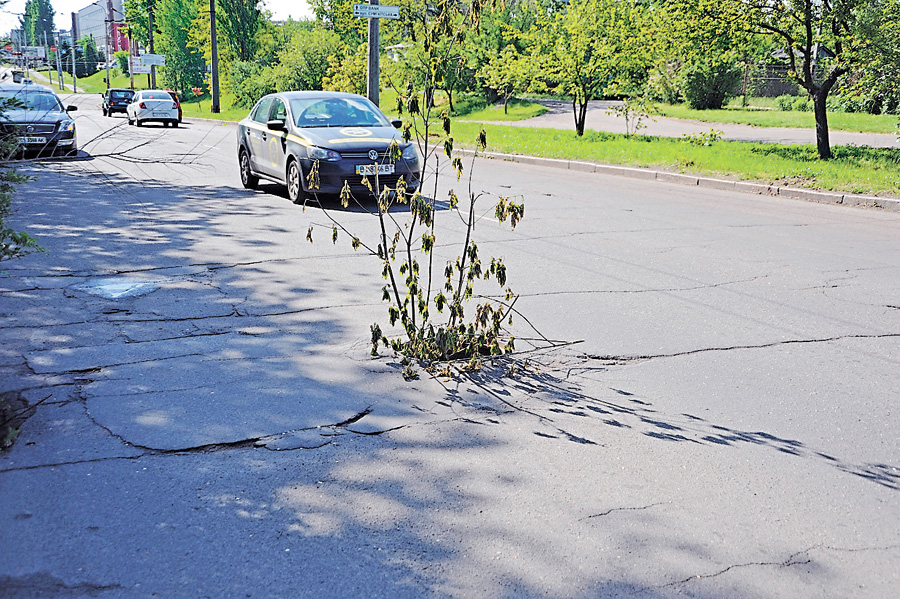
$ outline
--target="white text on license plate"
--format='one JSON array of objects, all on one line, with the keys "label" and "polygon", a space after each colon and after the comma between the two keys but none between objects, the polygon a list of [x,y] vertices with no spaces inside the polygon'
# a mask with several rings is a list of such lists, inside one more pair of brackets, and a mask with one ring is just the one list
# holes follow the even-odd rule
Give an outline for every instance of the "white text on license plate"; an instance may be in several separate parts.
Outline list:
[{"label": "white text on license plate", "polygon": [[18,139],[19,143],[25,144],[29,144],[46,143],[46,137],[30,136],[26,136],[24,137],[19,137]]},{"label": "white text on license plate", "polygon": [[158,117],[162,118],[170,116],[165,112],[156,112],[156,111],[152,113],[153,118],[154,117]]},{"label": "white text on license plate", "polygon": [[385,164],[377,165],[371,164],[369,165],[356,165],[356,174],[361,175],[376,175],[376,166],[378,175],[394,174],[394,164]]}]

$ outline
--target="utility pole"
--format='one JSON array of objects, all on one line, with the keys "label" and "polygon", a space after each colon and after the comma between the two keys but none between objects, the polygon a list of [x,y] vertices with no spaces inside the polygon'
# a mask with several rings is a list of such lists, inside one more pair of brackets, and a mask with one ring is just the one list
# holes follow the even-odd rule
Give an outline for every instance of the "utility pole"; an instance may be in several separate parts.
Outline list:
[{"label": "utility pole", "polygon": [[368,42],[367,65],[367,96],[370,101],[377,106],[379,102],[380,81],[379,72],[379,22],[380,18],[399,19],[399,8],[395,6],[379,6],[379,0],[368,0],[368,4],[353,4],[353,16],[368,19]]},{"label": "utility pole", "polygon": [[72,27],[72,45],[71,45],[72,61],[73,93],[77,93],[77,69],[76,65],[77,47],[77,13],[73,12],[71,13]]},{"label": "utility pole", "polygon": [[215,0],[210,0],[210,20],[211,42],[211,90],[212,98],[210,112],[215,113],[220,113],[219,96],[218,65],[216,30]]},{"label": "utility pole", "polygon": [[[367,71],[367,97],[375,106],[379,105],[380,78],[379,73],[379,37],[380,19],[371,17],[368,20],[368,48]],[[369,5],[378,5],[380,0],[368,0]]]},{"label": "utility pole", "polygon": [[59,89],[64,91],[64,86],[63,79],[61,61],[61,47],[58,33],[55,34],[56,46],[57,50],[55,54],[56,54],[56,61]]},{"label": "utility pole", "polygon": [[107,0],[107,16],[106,20],[107,28],[106,53],[106,83],[107,91],[110,87],[110,62],[112,57],[111,55],[110,46],[113,36],[113,9],[112,0]]},{"label": "utility pole", "polygon": [[[150,55],[155,54],[154,48],[153,25],[153,18],[154,0],[149,0],[148,5],[148,22],[149,44]],[[156,89],[156,81],[155,64],[151,64],[149,79],[150,89]]]}]

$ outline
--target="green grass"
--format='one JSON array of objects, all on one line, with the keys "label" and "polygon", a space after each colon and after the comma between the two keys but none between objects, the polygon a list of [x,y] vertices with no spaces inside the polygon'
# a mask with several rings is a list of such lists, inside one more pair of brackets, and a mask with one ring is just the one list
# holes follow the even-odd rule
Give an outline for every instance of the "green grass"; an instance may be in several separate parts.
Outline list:
[{"label": "green grass", "polygon": [[[818,160],[814,145],[788,146],[773,144],[717,141],[710,146],[694,145],[680,139],[637,136],[628,139],[623,135],[587,131],[581,139],[573,132],[550,129],[537,129],[500,125],[484,125],[487,135],[489,151],[651,168],[738,180],[762,181],[773,184],[856,193],[900,196],[900,148],[833,147],[834,159],[827,161]],[[452,134],[461,144],[470,139],[473,144],[482,125],[455,121]]]},{"label": "green grass", "polygon": [[[766,127],[815,128],[815,118],[813,112],[782,111],[775,109],[773,100],[759,103],[759,99],[751,98],[749,107],[744,108],[739,105],[730,105],[721,110],[695,110],[684,104],[673,105],[657,104],[656,108],[658,115],[667,117],[698,120],[703,122],[743,124]],[[829,129],[854,132],[885,133],[894,133],[899,117],[895,115],[874,115],[859,113],[828,112]]]}]

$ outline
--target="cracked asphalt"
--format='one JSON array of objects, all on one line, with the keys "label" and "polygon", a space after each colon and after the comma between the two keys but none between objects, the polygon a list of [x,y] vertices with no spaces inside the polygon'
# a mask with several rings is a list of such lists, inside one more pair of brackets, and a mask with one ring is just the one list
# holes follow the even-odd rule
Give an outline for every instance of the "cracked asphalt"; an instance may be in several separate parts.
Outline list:
[{"label": "cracked asphalt", "polygon": [[[24,165],[38,180],[19,189],[14,224],[36,235],[49,252],[4,264],[0,287],[0,392],[29,402],[19,437],[0,457],[0,597],[372,597],[885,598],[900,589],[900,384],[900,214],[484,160],[475,163],[474,188],[525,201],[525,218],[514,231],[497,226],[486,203],[476,231],[482,255],[503,255],[521,315],[513,321],[519,354],[458,378],[404,381],[395,357],[369,357],[369,324],[386,321],[377,261],[331,240],[329,221],[317,206],[297,207],[273,184],[251,193],[239,187],[232,126],[196,121],[177,129],[124,127],[124,118],[103,119],[95,97],[79,94],[78,128],[85,160]],[[363,236],[376,230],[372,216],[327,203],[326,210]],[[460,220],[443,212],[437,237],[440,258],[450,256]],[[441,188],[465,186],[448,177]]]}]

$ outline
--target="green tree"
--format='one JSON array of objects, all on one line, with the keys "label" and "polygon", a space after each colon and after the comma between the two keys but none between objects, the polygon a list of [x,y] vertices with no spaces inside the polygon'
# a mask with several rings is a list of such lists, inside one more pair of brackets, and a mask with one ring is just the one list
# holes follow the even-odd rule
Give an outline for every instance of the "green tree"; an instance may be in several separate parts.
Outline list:
[{"label": "green tree", "polygon": [[852,97],[870,113],[900,113],[900,88],[897,84],[900,79],[900,0],[885,0],[880,2],[872,2],[861,9],[859,28],[867,32],[868,43],[860,49],[859,60],[841,92]]},{"label": "green tree", "polygon": [[508,104],[513,95],[526,89],[532,77],[528,67],[529,63],[519,54],[514,45],[508,45],[502,50],[501,54],[484,66],[479,74],[485,86],[496,91],[503,100],[504,104],[504,113],[508,113]]},{"label": "green tree", "polygon": [[53,17],[54,15],[54,10],[49,0],[27,0],[25,7],[24,13],[20,19],[20,23],[25,35],[26,45],[43,45],[45,38],[52,41],[54,38],[55,29]]},{"label": "green tree", "polygon": [[367,38],[367,19],[354,17],[352,13],[352,5],[361,1],[357,0],[308,0],[308,4],[313,11],[317,21],[325,28],[337,34],[343,42],[353,47],[365,42]]},{"label": "green tree", "polygon": [[[124,0],[123,5],[125,16],[125,20],[129,31],[128,35],[130,39],[135,41],[145,47],[149,47],[149,20],[148,20],[150,0]],[[158,20],[161,12],[167,10],[156,3],[154,12],[155,24],[155,29],[159,29]]]},{"label": "green tree", "polygon": [[[883,36],[887,24],[884,20],[888,13],[877,9],[880,0],[728,0],[734,11],[757,32],[772,36],[783,46],[784,59],[790,67],[789,76],[812,97],[815,112],[817,150],[820,158],[827,159],[832,156],[829,137],[826,102],[829,94],[838,82],[858,66],[862,66],[869,51]],[[882,0],[889,5],[896,0]]]},{"label": "green tree", "polygon": [[329,58],[328,72],[323,81],[323,89],[333,91],[340,91],[365,95],[367,90],[367,45],[360,45],[355,50],[351,50],[342,55],[334,55]]},{"label": "green tree", "polygon": [[92,35],[78,41],[81,49],[81,59],[76,61],[77,66],[76,71],[78,77],[86,77],[92,75],[97,72],[97,65],[100,59],[100,55],[95,41]]},{"label": "green tree", "polygon": [[242,61],[250,61],[255,56],[258,49],[258,35],[261,29],[263,17],[259,5],[260,0],[217,0],[218,8],[216,14],[217,20],[218,36],[227,46],[235,60]]},{"label": "green tree", "polygon": [[162,70],[163,79],[166,85],[177,91],[184,93],[191,88],[202,86],[206,72],[206,65],[201,49],[192,35],[194,24],[202,19],[197,0],[158,0],[154,14],[154,27],[158,32],[155,37],[156,50],[166,56],[166,63]]},{"label": "green tree", "polygon": [[301,90],[321,90],[329,68],[329,57],[341,54],[344,46],[338,34],[324,29],[318,29],[308,32],[297,32],[293,34],[287,46],[277,53],[277,64],[272,66],[271,80],[275,82],[276,91]]},{"label": "green tree", "polygon": [[566,10],[542,19],[532,35],[531,56],[532,68],[537,74],[530,86],[536,91],[545,91],[571,98],[577,135],[583,136],[588,103],[612,92],[621,92],[641,83],[653,59],[647,24],[647,8],[640,4],[615,0],[574,0]]}]

